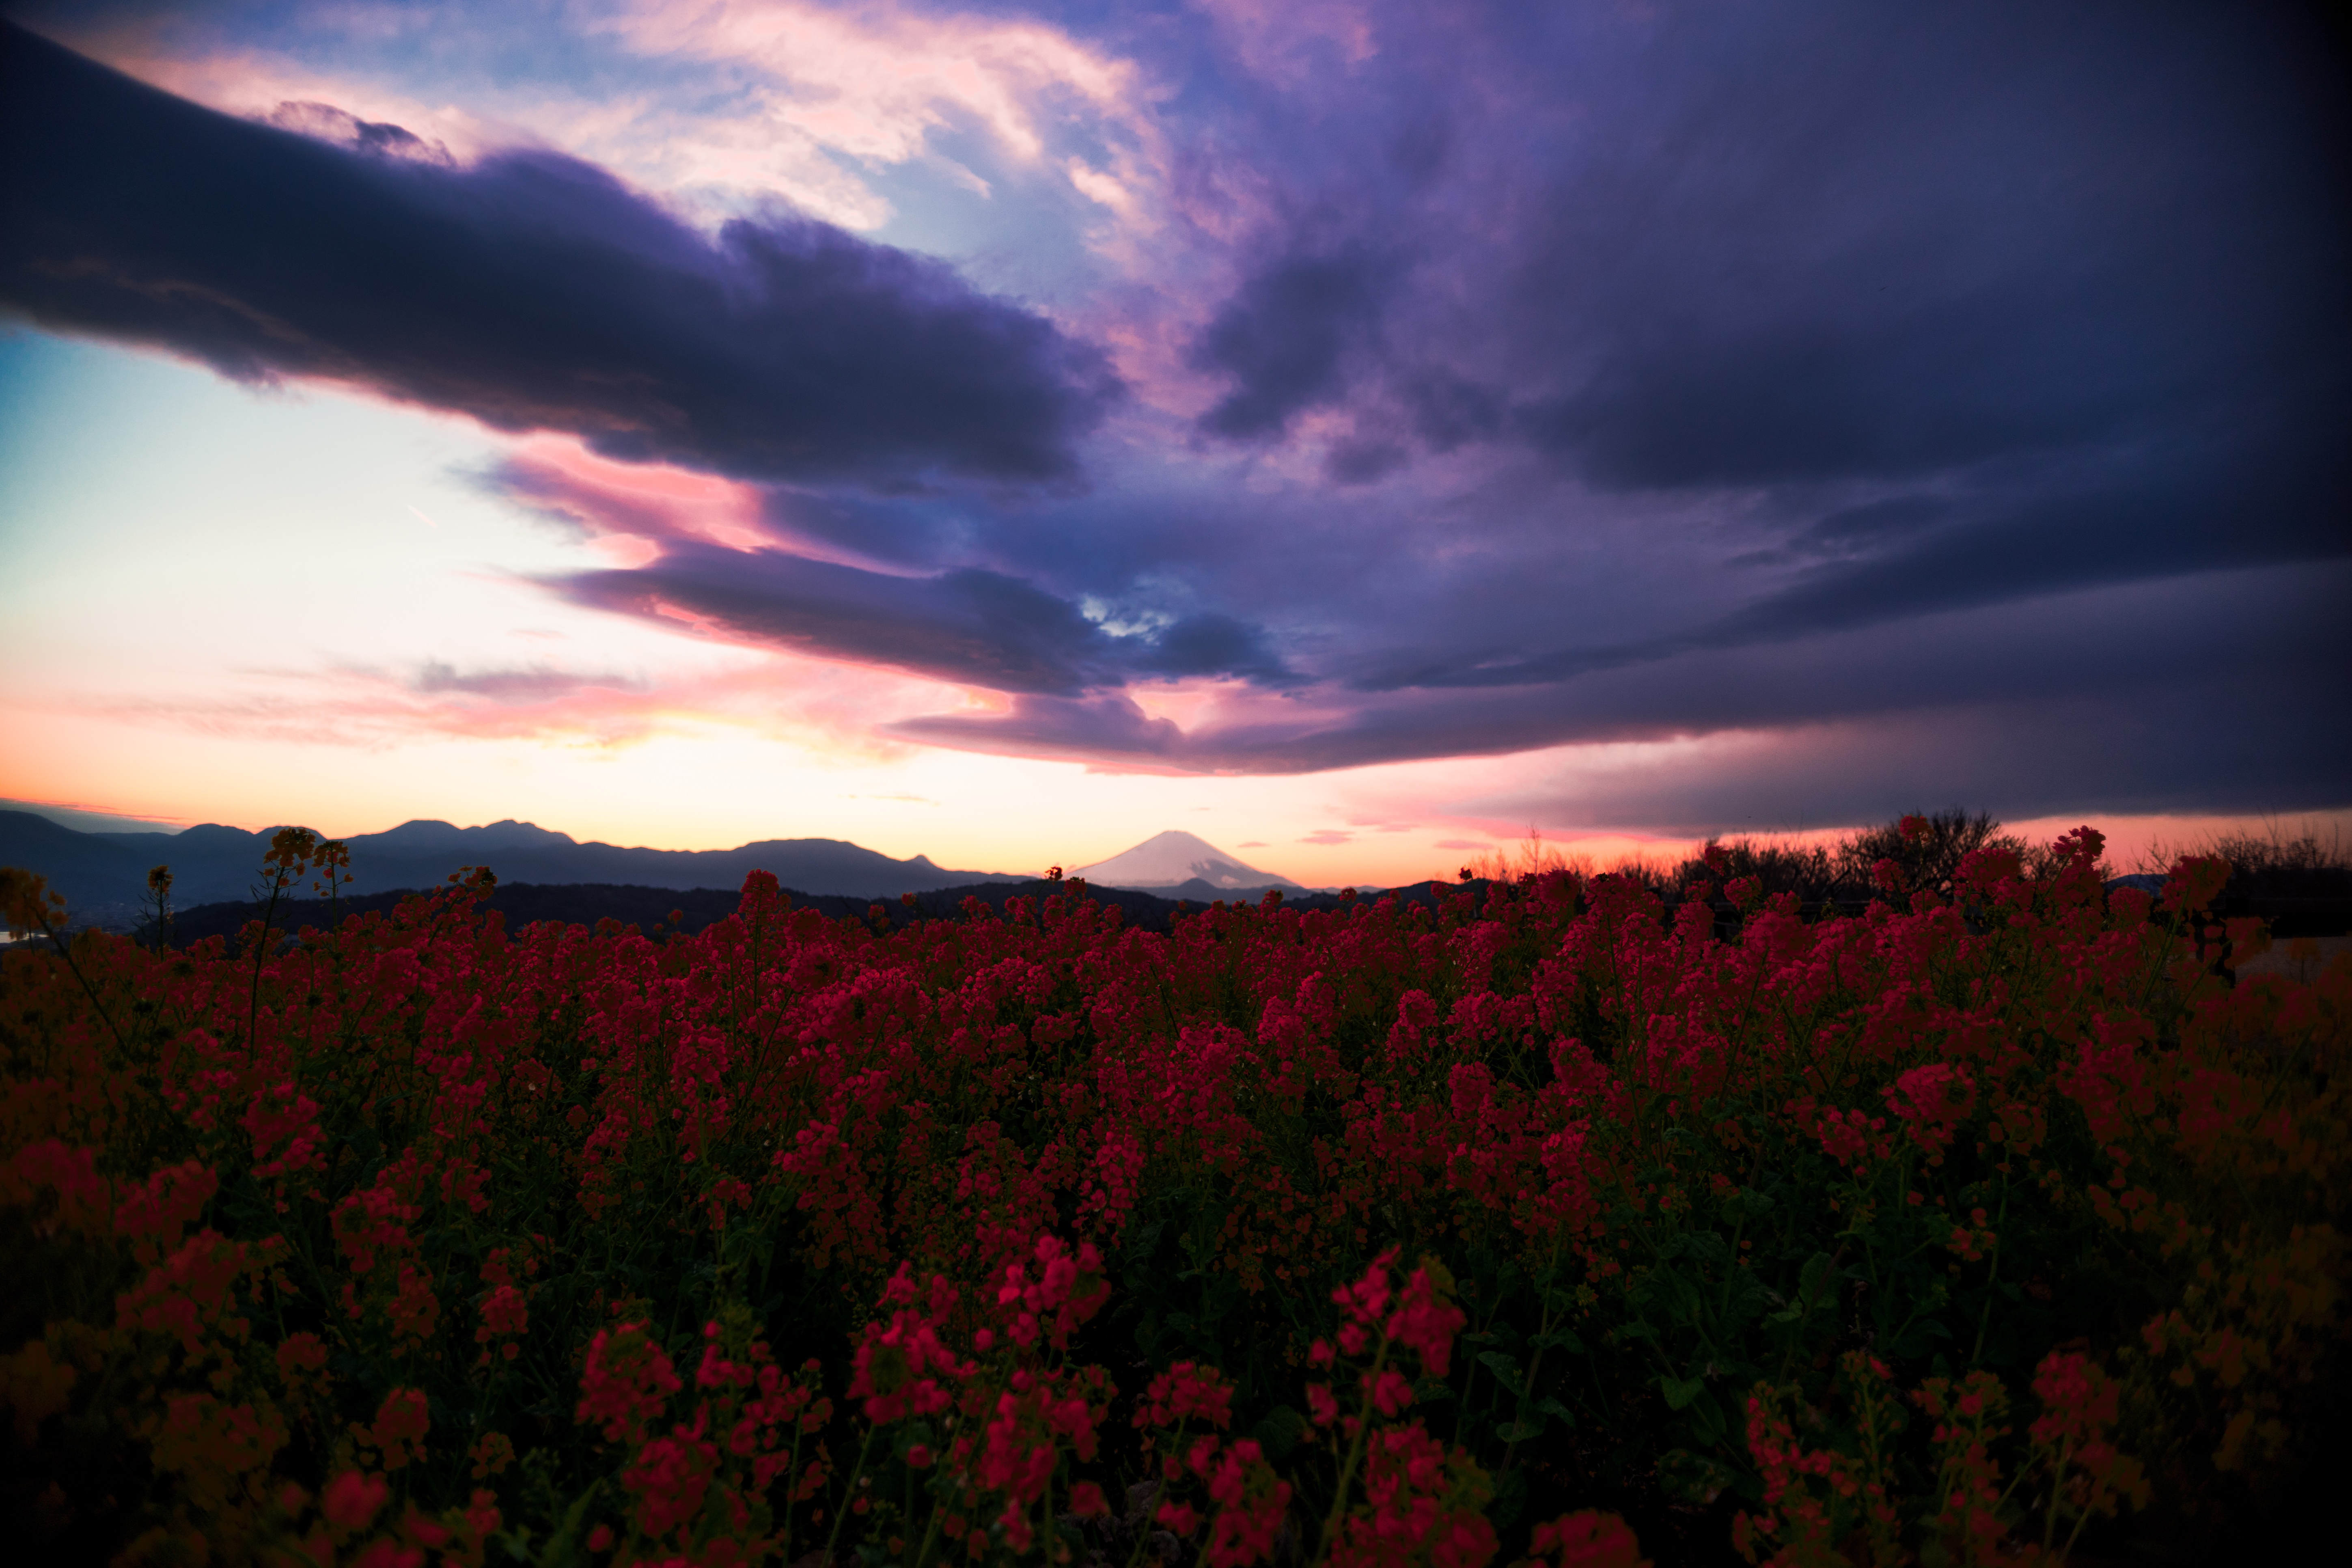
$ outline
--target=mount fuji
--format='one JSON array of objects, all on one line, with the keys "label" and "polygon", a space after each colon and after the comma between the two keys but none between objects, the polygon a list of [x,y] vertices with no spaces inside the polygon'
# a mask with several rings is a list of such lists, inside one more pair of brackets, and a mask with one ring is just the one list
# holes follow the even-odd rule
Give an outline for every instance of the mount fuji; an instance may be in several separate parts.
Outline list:
[{"label": "mount fuji", "polygon": [[1076,869],[1069,874],[1093,885],[1152,892],[1163,897],[1213,897],[1234,891],[1258,892],[1272,887],[1300,893],[1307,890],[1286,879],[1251,867],[1191,833],[1167,830],[1114,857]]}]

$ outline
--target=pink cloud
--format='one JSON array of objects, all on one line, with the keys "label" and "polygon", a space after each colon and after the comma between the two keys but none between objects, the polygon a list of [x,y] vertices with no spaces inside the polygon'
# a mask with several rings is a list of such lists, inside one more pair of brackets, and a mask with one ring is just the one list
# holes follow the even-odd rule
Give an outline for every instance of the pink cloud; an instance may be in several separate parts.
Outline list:
[{"label": "pink cloud", "polygon": [[542,434],[516,441],[495,480],[499,489],[539,511],[568,522],[593,538],[631,538],[640,541],[691,539],[736,550],[752,550],[775,542],[762,516],[763,491],[751,485],[658,463],[625,463],[602,458],[570,437]]},{"label": "pink cloud", "polygon": [[752,189],[777,187],[809,210],[852,226],[871,227],[889,215],[889,204],[853,176],[845,192],[841,166],[930,163],[983,196],[992,189],[985,176],[932,148],[933,133],[972,124],[1015,163],[1057,174],[1107,216],[1108,227],[1150,228],[1169,158],[1151,110],[1163,91],[1136,65],[1037,20],[870,6],[841,11],[783,0],[716,0],[686,12],[664,0],[638,0],[604,26],[641,55],[693,58],[756,71],[761,77],[750,114],[691,116],[669,127],[673,183],[714,183]]},{"label": "pink cloud", "polygon": [[276,122],[281,127],[346,145],[355,139],[352,122],[398,127],[446,159],[466,163],[494,148],[538,143],[544,139],[518,124],[448,104],[428,101],[377,78],[359,73],[331,74],[286,56],[251,47],[190,55],[171,52],[162,40],[135,30],[112,29],[94,37],[68,30],[59,35],[81,51],[149,84],[226,113]]},{"label": "pink cloud", "polygon": [[936,710],[962,698],[958,689],[885,671],[778,653],[749,654],[730,649],[715,663],[705,654],[699,667],[635,675],[565,668],[548,664],[462,666],[434,658],[402,668],[349,665],[309,671],[247,671],[226,690],[116,698],[70,693],[48,706],[68,711],[173,725],[205,734],[249,740],[379,750],[422,739],[516,741],[603,749],[627,747],[662,735],[732,729],[805,745],[836,758],[873,761],[905,758],[915,749],[876,730],[877,721]]},{"label": "pink cloud", "polygon": [[1337,64],[1352,69],[1378,53],[1380,48],[1369,6],[1348,0],[1202,0],[1202,7],[1214,17],[1218,36],[1253,74],[1289,86],[1305,86]]}]

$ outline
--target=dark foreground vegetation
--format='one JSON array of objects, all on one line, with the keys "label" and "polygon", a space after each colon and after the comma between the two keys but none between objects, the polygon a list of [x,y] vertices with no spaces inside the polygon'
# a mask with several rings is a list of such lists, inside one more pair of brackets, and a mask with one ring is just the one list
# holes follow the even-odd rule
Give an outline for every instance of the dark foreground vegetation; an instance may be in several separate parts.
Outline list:
[{"label": "dark foreground vegetation", "polygon": [[[520,923],[484,876],[284,941],[260,922],[176,950],[91,932],[0,963],[0,1503],[18,1561],[407,1565],[494,1563],[1303,1564],[1965,1563],[2257,1558],[2316,1517],[2343,1455],[2352,965],[2232,979],[2267,941],[2257,920],[2211,918],[2231,867],[2188,860],[2155,893],[2107,882],[2089,830],[2025,854],[1990,833],[1948,858],[1934,818],[1890,827],[1852,914],[1717,845],[1669,910],[1650,878],[1543,872],[1437,896],[1200,909],[1157,934],[1072,889],[908,923],[906,904],[828,918],[753,875],[727,915],[694,929]],[[336,851],[289,829],[264,869],[275,900],[335,868]],[[59,928],[37,879],[8,872],[10,926]]]},{"label": "dark foreground vegetation", "polygon": [[[741,895],[738,889],[676,889],[609,884],[536,884],[496,882],[484,903],[513,930],[543,921],[594,927],[605,920],[657,937],[695,933],[735,914]],[[830,918],[856,920],[880,932],[928,921],[966,919],[972,901],[1000,915],[1016,900],[1031,903],[1051,895],[1079,897],[1118,909],[1128,928],[1164,932],[1181,912],[1213,907],[1213,901],[1173,900],[1144,892],[1039,880],[1025,882],[998,881],[906,895],[887,900],[778,889],[795,908],[814,910]],[[184,947],[208,937],[236,938],[255,920],[267,918],[274,931],[289,934],[309,924],[331,928],[351,913],[389,912],[419,893],[414,889],[348,897],[282,900],[272,909],[265,889],[261,898],[212,903],[171,912],[167,924],[151,916],[136,932],[141,942]],[[1343,901],[1334,895],[1308,895],[1292,901],[1298,910],[1335,909]],[[1403,896],[1427,903],[1433,897],[1426,885]]]},{"label": "dark foreground vegetation", "polygon": [[[2046,853],[2001,830],[1991,816],[1954,808],[1916,817],[1924,826],[1909,840],[1895,826],[1862,831],[1829,846],[1733,837],[1675,864],[1628,858],[1608,872],[1639,881],[1672,909],[1694,882],[1752,878],[1767,897],[1790,893],[1806,914],[1860,913],[1882,895],[1872,876],[1879,861],[1893,860],[1909,886],[1948,890],[1966,855],[1989,847],[2014,852],[2030,872],[2047,872]],[[2332,935],[2352,931],[2352,851],[2308,834],[2221,838],[2197,852],[2228,860],[2233,869],[2211,912],[2265,918],[2275,936]],[[972,900],[1001,915],[1013,902],[1059,895],[1117,907],[1126,928],[1166,933],[1175,920],[1222,903],[1213,892],[1188,900],[1076,882],[998,879],[883,900],[780,889],[794,905],[888,931],[929,920],[963,920]],[[740,890],[594,883],[499,882],[484,905],[514,931],[542,921],[594,927],[608,920],[656,938],[698,933],[736,912]],[[423,889],[410,889],[333,897],[289,897],[264,879],[253,897],[175,910],[152,896],[134,934],[142,944],[187,946],[210,936],[234,940],[257,918],[285,936],[311,925],[331,929],[348,915],[391,911]],[[1448,890],[1473,889],[1558,869],[1592,876],[1598,868],[1570,862],[1532,836],[1516,853],[1502,850],[1465,866],[1454,889],[1423,883],[1387,890],[1402,903],[1433,906]],[[1290,895],[1285,907],[1302,911],[1331,911],[1355,900],[1353,893]],[[1717,913],[1727,921],[1734,911],[1717,892]],[[1709,868],[1707,853],[1723,862],[1720,875]]]}]

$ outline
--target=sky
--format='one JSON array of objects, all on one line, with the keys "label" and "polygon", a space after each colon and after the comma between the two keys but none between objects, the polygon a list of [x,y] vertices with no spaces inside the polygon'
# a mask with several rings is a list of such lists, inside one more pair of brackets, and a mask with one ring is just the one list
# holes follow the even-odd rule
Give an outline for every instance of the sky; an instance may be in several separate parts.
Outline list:
[{"label": "sky", "polygon": [[527,819],[583,837],[681,848],[822,836],[977,870],[1087,864],[1174,827],[1307,885],[1414,880],[1528,832],[1600,853],[1729,833],[1818,833],[1956,804],[2048,833],[2091,821],[2132,846],[2242,823],[2352,823],[2352,226],[2347,50],[2331,6],[1816,3],[824,5],[794,0],[495,0],[0,4],[0,797],[144,820],[377,831],[407,818]]}]

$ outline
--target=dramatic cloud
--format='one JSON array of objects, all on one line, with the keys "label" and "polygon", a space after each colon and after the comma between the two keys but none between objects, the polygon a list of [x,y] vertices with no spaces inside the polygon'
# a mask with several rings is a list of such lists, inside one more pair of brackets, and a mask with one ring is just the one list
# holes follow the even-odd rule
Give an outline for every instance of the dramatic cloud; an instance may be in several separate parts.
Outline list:
[{"label": "dramatic cloud", "polygon": [[[1103,56],[1067,34],[1027,17],[931,13],[863,5],[836,12],[800,0],[701,0],[687,11],[664,0],[623,0],[605,27],[645,58],[698,58],[752,80],[735,112],[675,117],[662,126],[658,150],[614,149],[667,167],[679,184],[782,190],[797,205],[850,226],[871,226],[887,218],[892,204],[849,171],[857,165],[915,164],[943,173],[951,184],[988,200],[999,185],[971,164],[1021,181],[1040,174],[1090,212],[1145,222],[1162,154],[1149,111],[1153,90],[1134,62]],[[948,144],[973,127],[1011,169]]]},{"label": "dramatic cloud", "polygon": [[1272,682],[1286,677],[1255,632],[1224,616],[1203,613],[1175,621],[1155,635],[1117,636],[1085,616],[1077,607],[1021,581],[976,568],[920,579],[887,574],[772,550],[736,551],[681,542],[667,546],[657,563],[635,569],[578,574],[560,584],[572,602],[652,619],[665,619],[730,640],[871,665],[1003,692],[1066,697],[1144,676],[1235,675]]},{"label": "dramatic cloud", "polygon": [[945,267],[803,218],[737,219],[709,239],[597,168],[549,152],[508,152],[461,171],[408,155],[397,130],[295,106],[306,129],[326,124],[339,145],[215,113],[158,92],[14,27],[0,27],[0,302],[43,326],[165,346],[240,379],[316,377],[477,418],[499,430],[567,430],[604,454],[762,478],[826,476],[902,482],[936,470],[1013,481],[1063,479],[1076,472],[1074,446],[1118,390],[1102,357],[1030,312],[973,291]]},{"label": "dramatic cloud", "polygon": [[286,100],[266,117],[268,124],[318,140],[341,144],[359,153],[405,159],[451,168],[456,163],[446,145],[437,140],[427,140],[394,122],[364,121],[337,106],[307,100]]},{"label": "dramatic cloud", "polygon": [[[1588,672],[1574,681],[1480,690],[1404,689],[1378,695],[1235,692],[1188,730],[1152,721],[1130,702],[1020,697],[1003,715],[951,715],[903,721],[894,731],[917,739],[1015,753],[1090,758],[1101,765],[1259,773],[1303,772],[1431,756],[1502,753],[1566,744],[1654,740],[1720,732],[1973,711],[2014,717],[2018,742],[2004,753],[2021,761],[2049,746],[2078,757],[2084,773],[2105,768],[2136,795],[2187,792],[2163,807],[2179,810],[2196,791],[2271,792],[2283,810],[2333,803],[2352,769],[2352,729],[2342,724],[2352,633],[2328,608],[2352,591],[2352,573],[2336,567],[2312,574],[2242,573],[2216,583],[2189,580],[1950,615],[1727,651],[1704,647]],[[2169,751],[2146,744],[2168,734]]]},{"label": "dramatic cloud", "polygon": [[[870,716],[874,742],[1075,762],[1106,772],[1274,774],[1563,750],[1590,761],[1463,802],[1401,802],[1386,820],[1673,829],[1854,819],[1957,798],[2010,814],[2321,808],[2352,802],[2352,215],[2343,32],[2291,5],[1745,4],[1728,8],[1395,3],[853,9],[795,0],[614,1],[583,11],[535,150],[446,133],[466,164],[386,117],[333,109],[323,55],[272,64],[265,124],[197,110],[16,32],[5,35],[0,300],[43,326],[161,345],[242,378],[320,377],[532,434],[477,476],[479,491],[544,519],[604,569],[512,568],[507,579],[614,618],[924,691]],[[406,689],[506,723],[504,708],[604,700],[491,668]],[[523,23],[421,4],[526,61],[544,52]],[[926,255],[759,207],[784,190]],[[225,26],[188,51],[223,61],[262,44]],[[350,103],[438,103],[419,75]],[[583,109],[587,81],[613,84],[608,117]]]},{"label": "dramatic cloud", "polygon": [[1376,320],[1382,280],[1377,265],[1359,254],[1326,258],[1285,258],[1254,277],[1211,322],[1194,349],[1194,367],[1227,373],[1241,384],[1203,417],[1203,427],[1219,436],[1241,439],[1279,437],[1297,412],[1334,397],[1340,391],[1344,356],[1368,340]]}]

